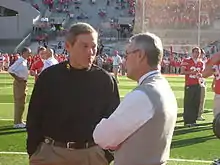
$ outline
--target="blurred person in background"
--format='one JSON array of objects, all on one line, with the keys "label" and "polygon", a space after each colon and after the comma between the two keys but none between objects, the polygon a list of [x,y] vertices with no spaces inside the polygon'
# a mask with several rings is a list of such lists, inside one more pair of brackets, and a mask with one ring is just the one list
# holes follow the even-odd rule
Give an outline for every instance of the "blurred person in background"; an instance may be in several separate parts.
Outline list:
[{"label": "blurred person in background", "polygon": [[4,58],[3,53],[2,55],[0,51],[0,72],[4,71]]},{"label": "blurred person in background", "polygon": [[28,71],[27,60],[30,55],[31,57],[31,49],[27,47],[24,47],[21,52],[21,56],[16,60],[14,64],[9,67],[8,71],[10,75],[14,78],[13,87],[14,105],[14,128],[25,128],[26,126],[27,125],[23,122],[22,121],[23,114],[25,107],[27,89]]},{"label": "blurred person in background", "polygon": [[[212,84],[212,88],[215,94],[214,99],[214,103],[213,110],[214,118],[216,118],[220,113],[220,53],[217,53],[213,55],[207,63],[206,67],[202,74],[204,78],[207,78],[213,75],[214,75],[213,81]],[[213,161],[212,165],[220,165],[220,159],[217,159]],[[216,122],[220,122],[214,120],[213,123]],[[220,129],[218,128],[214,128],[218,130]]]},{"label": "blurred person in background", "polygon": [[[206,83],[205,79],[201,77],[199,80],[201,88],[201,93],[200,102],[198,116],[197,120],[200,121],[204,121],[205,119],[202,115],[204,112],[205,104],[206,88]],[[204,67],[206,62],[203,60],[206,55],[204,50],[202,48],[201,51],[201,56],[200,58],[204,64]]]},{"label": "blurred person in background", "polygon": [[118,84],[119,82],[118,77],[118,73],[122,63],[121,57],[119,55],[117,50],[115,50],[114,53],[113,57],[112,55],[113,65],[113,70],[114,76],[117,82]]},{"label": "blurred person in background", "polygon": [[183,114],[184,124],[185,126],[190,127],[197,126],[196,121],[198,117],[199,108],[200,104],[201,96],[201,87],[200,80],[201,76],[199,76],[204,69],[205,65],[204,64],[200,59],[201,55],[201,49],[198,47],[194,47],[192,50],[192,56],[184,59],[181,65],[181,73],[186,76],[185,77],[185,81],[184,98],[184,110]]},{"label": "blurred person in background", "polygon": [[49,48],[47,48],[46,51],[45,50],[42,54],[42,59],[44,60],[43,63],[43,67],[41,71],[42,72],[49,67],[53,66],[54,65],[58,64],[58,61],[55,59],[54,54],[54,50]]},{"label": "blurred person in background", "polygon": [[37,56],[36,54],[34,58],[33,56],[33,62],[30,69],[30,75],[35,77],[35,83],[44,65],[43,63],[42,56],[44,52],[45,50],[46,52],[46,48],[41,46],[38,48]]},{"label": "blurred person in background", "polygon": [[214,117],[216,117],[219,112],[220,114],[220,53],[216,53],[218,54],[213,55],[207,63],[206,67],[202,74],[204,78],[207,78],[213,75],[214,75],[214,78],[212,84],[212,89],[213,89],[215,94],[214,99],[214,108],[213,106]]}]

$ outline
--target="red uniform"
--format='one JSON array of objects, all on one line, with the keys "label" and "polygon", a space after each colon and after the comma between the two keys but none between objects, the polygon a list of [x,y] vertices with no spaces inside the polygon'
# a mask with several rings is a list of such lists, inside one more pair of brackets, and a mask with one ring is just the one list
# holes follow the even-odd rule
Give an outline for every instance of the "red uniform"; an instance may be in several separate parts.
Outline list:
[{"label": "red uniform", "polygon": [[214,91],[216,94],[220,94],[220,62],[215,65],[213,66],[215,81],[215,86]]},{"label": "red uniform", "polygon": [[[200,74],[204,69],[204,63],[202,61],[194,62],[195,61],[191,58],[188,58],[184,59],[181,65],[181,66],[185,67],[185,71],[198,71]],[[198,78],[197,78],[196,74],[189,74],[185,75],[185,85],[194,85],[199,84]]]},{"label": "red uniform", "polygon": [[42,59],[38,57],[36,57],[30,69],[30,71],[32,71],[38,74],[35,76],[35,82],[37,80],[38,76],[38,75],[41,71],[44,65]]},{"label": "red uniform", "polygon": [[181,65],[181,61],[176,61],[175,65],[176,67],[180,67]]}]

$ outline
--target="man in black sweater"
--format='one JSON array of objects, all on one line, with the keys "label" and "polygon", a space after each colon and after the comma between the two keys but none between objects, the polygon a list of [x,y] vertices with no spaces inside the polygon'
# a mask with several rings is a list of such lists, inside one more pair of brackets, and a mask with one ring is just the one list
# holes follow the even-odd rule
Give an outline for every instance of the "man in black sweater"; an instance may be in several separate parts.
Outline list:
[{"label": "man in black sweater", "polygon": [[84,23],[77,23],[72,26],[69,31],[66,38],[66,49],[69,53],[70,57],[69,61],[55,65],[43,71],[36,82],[31,98],[28,111],[27,122],[27,151],[30,157],[30,165],[41,165],[46,164],[55,165],[107,165],[108,163],[105,152],[94,143],[92,136],[94,128],[102,118],[110,116],[119,104],[120,100],[116,81],[107,72],[93,64],[97,50],[97,41],[98,35],[95,29],[88,24]]}]

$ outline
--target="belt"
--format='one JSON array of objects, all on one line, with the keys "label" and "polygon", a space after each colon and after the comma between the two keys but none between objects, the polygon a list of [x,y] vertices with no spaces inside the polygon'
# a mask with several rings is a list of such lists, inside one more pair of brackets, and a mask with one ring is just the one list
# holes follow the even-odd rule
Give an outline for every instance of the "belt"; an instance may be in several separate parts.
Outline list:
[{"label": "belt", "polygon": [[65,142],[67,143],[62,142],[58,142],[52,139],[53,138],[46,137],[45,136],[44,143],[58,147],[70,149],[70,150],[73,149],[86,149],[92,147],[96,145],[94,142],[83,142],[85,143],[81,142]]}]

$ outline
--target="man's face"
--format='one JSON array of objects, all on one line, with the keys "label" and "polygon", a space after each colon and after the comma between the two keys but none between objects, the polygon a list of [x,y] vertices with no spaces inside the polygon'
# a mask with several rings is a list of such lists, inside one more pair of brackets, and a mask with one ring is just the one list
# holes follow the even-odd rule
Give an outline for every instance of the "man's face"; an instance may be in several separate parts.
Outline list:
[{"label": "man's face", "polygon": [[70,56],[70,62],[72,59],[72,61],[77,67],[81,69],[86,68],[90,68],[95,58],[97,51],[97,45],[98,37],[97,33],[91,33],[87,34],[81,34],[77,36],[75,41],[73,44],[67,41],[66,44],[66,50],[69,52]]},{"label": "man's face", "polygon": [[29,50],[24,53],[24,58],[29,58],[32,54],[31,49],[27,49]]},{"label": "man's face", "polygon": [[47,57],[47,51],[46,50],[42,50],[39,52],[39,56],[43,59],[45,60]]},{"label": "man's face", "polygon": [[139,52],[139,49],[136,48],[134,43],[132,42],[133,43],[129,43],[126,47],[125,61],[125,65],[127,70],[127,77],[133,79],[134,79],[134,76],[139,66],[139,64],[140,64],[138,59],[137,56]]},{"label": "man's face", "polygon": [[194,59],[198,59],[199,58],[201,54],[201,50],[199,49],[195,49],[192,54],[192,56]]}]

